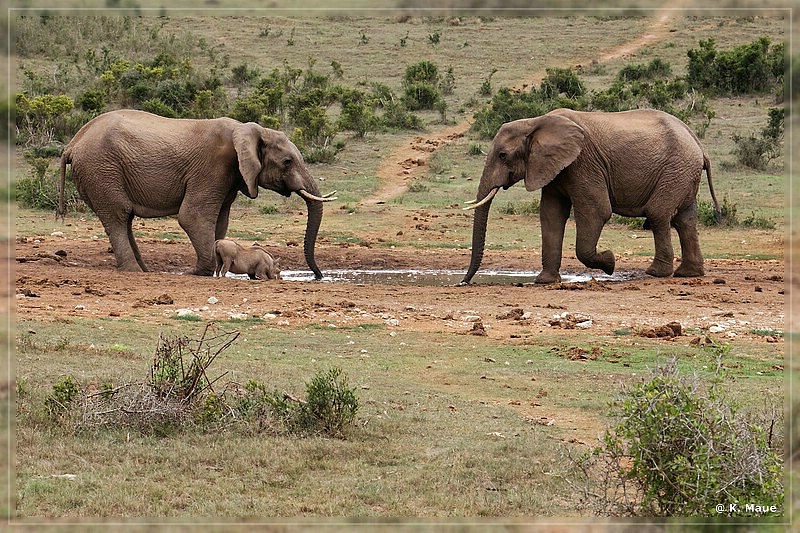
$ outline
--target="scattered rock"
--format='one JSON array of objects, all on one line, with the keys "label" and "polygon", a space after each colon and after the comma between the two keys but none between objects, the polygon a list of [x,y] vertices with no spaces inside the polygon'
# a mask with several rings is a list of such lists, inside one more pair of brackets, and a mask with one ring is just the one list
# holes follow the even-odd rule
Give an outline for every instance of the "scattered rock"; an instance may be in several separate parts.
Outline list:
[{"label": "scattered rock", "polygon": [[62,257],[66,257],[67,256],[67,252],[66,251],[62,249],[59,249],[54,252],[54,255]]},{"label": "scattered rock", "polygon": [[590,328],[593,324],[592,317],[588,315],[580,313],[575,313],[565,312],[558,314],[552,316],[554,317],[548,321],[549,325],[555,327],[560,327],[564,329],[573,329],[577,327],[584,328]]},{"label": "scattered rock", "polygon": [[778,339],[774,336],[769,335],[765,336],[765,341],[768,343],[777,343],[778,341]]},{"label": "scattered rock", "polygon": [[646,327],[641,329],[638,334],[639,336],[649,338],[673,338],[682,335],[682,325],[675,320],[664,325],[656,327]]},{"label": "scattered rock", "polygon": [[469,333],[476,336],[487,336],[485,327],[482,322],[479,320],[473,323],[473,326]]},{"label": "scattered rock", "polygon": [[525,314],[523,308],[512,308],[509,312],[501,314],[496,315],[496,319],[501,320],[521,320]]},{"label": "scattered rock", "polygon": [[208,298],[207,303],[212,305],[218,303],[218,298],[212,296]]},{"label": "scattered rock", "polygon": [[726,280],[721,278],[716,278],[711,282],[714,284],[726,284]]}]

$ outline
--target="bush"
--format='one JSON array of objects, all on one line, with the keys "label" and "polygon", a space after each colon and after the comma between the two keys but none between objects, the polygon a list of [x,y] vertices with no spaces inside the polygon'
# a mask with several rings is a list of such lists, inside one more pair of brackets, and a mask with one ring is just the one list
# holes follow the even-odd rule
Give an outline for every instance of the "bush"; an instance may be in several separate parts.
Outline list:
[{"label": "bush", "polygon": [[713,38],[699,41],[699,49],[690,49],[687,53],[689,59],[687,80],[693,87],[710,91],[714,93],[737,95],[769,92],[782,85],[787,57],[784,43],[772,46],[769,37],[762,37],[750,43],[738,46],[730,50],[718,51]]},{"label": "bush", "polygon": [[74,107],[72,99],[65,95],[54,96],[49,94],[30,98],[22,93],[17,93],[15,100],[15,113],[17,132],[17,144],[32,145],[42,145],[51,144],[57,140],[63,140],[67,133],[65,126],[65,118]]},{"label": "bush", "polygon": [[753,133],[747,136],[733,135],[732,138],[735,144],[734,153],[738,163],[753,169],[764,170],[772,160],[777,159],[781,154],[781,144],[784,134],[784,120],[785,110],[781,108],[769,108],[769,118],[767,126],[757,135]]},{"label": "bush", "polygon": [[542,98],[547,99],[551,99],[563,95],[570,99],[576,98],[582,96],[586,93],[586,89],[583,83],[575,73],[572,68],[546,68],[546,76],[540,85],[540,93]]},{"label": "bush", "polygon": [[772,419],[759,419],[752,413],[740,412],[737,405],[724,396],[723,380],[719,372],[707,383],[680,377],[675,360],[655,371],[650,380],[624,389],[617,406],[619,422],[605,433],[600,446],[572,461],[577,469],[586,503],[595,513],[613,516],[714,516],[721,514],[716,505],[741,502],[737,516],[756,515],[744,508],[745,501],[783,509],[783,461],[779,448],[780,438],[772,432],[781,428],[781,421],[775,419],[781,406],[773,407]]},{"label": "bush", "polygon": [[434,109],[437,103],[442,99],[442,95],[438,88],[433,84],[425,81],[409,83],[405,87],[405,92],[403,101],[406,107],[410,110],[426,110]]}]

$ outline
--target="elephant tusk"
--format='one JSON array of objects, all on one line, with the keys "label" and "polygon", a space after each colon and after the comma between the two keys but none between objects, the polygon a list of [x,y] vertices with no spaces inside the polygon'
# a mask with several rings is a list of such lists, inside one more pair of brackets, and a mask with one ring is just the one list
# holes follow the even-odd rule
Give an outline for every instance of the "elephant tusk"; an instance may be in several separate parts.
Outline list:
[{"label": "elephant tusk", "polygon": [[477,208],[491,201],[500,189],[498,188],[494,188],[481,200],[473,204],[463,208],[463,210],[469,210]]},{"label": "elephant tusk", "polygon": [[296,191],[298,195],[308,200],[321,202],[325,202],[332,201],[338,198],[330,196],[336,192],[334,191],[322,197],[314,195],[308,192],[303,189],[300,189]]},{"label": "elephant tusk", "polygon": [[323,198],[329,198],[336,194],[338,192],[335,190],[323,195]]},{"label": "elephant tusk", "polygon": [[477,202],[477,200],[467,200],[469,201],[465,201],[464,204],[467,205],[472,204]]}]

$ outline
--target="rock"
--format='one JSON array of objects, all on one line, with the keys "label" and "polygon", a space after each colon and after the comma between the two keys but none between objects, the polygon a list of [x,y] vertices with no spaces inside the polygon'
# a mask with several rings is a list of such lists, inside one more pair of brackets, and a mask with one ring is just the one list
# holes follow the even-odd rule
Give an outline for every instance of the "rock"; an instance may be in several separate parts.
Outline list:
[{"label": "rock", "polygon": [[169,294],[164,293],[156,298],[153,302],[157,305],[172,305],[174,302],[173,298],[168,295]]},{"label": "rock", "polygon": [[503,320],[509,320],[507,319],[516,320],[521,320],[525,313],[522,308],[514,308],[506,313],[496,315],[496,319]]},{"label": "rock", "polygon": [[482,322],[480,320],[476,322],[475,322],[470,332],[471,335],[480,336],[486,336],[487,334],[484,326]]},{"label": "rock", "polygon": [[218,298],[212,296],[208,298],[207,303],[212,304],[212,305],[218,303]]},{"label": "rock", "polygon": [[776,337],[769,335],[765,337],[765,341],[768,343],[777,343],[778,341],[778,339]]}]

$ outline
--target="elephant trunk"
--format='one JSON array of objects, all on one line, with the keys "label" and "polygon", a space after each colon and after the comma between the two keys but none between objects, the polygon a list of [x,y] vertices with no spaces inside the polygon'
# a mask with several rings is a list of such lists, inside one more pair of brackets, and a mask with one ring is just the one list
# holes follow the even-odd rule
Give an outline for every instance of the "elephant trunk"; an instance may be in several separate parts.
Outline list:
[{"label": "elephant trunk", "polygon": [[323,206],[322,202],[309,199],[305,199],[308,212],[308,216],[304,242],[304,253],[306,262],[317,280],[322,279],[322,274],[315,260],[315,245],[323,214]]},{"label": "elephant trunk", "polygon": [[479,268],[484,254],[486,230],[489,212],[491,205],[491,198],[489,201],[480,206],[475,209],[473,224],[473,229],[471,258],[469,267],[464,277],[459,285],[465,285],[470,283],[473,277]]}]

